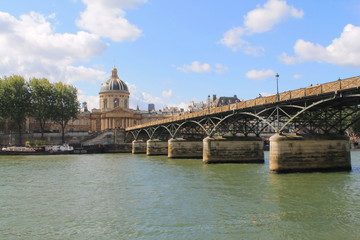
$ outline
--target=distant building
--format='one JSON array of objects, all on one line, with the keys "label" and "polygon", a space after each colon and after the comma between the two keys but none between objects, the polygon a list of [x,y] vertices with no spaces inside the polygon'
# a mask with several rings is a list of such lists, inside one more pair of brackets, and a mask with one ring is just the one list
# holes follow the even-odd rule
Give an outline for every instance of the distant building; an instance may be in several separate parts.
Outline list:
[{"label": "distant building", "polygon": [[156,111],[155,110],[155,104],[151,104],[153,103],[149,104],[148,105],[148,112]]},{"label": "distant building", "polygon": [[235,95],[232,97],[221,97],[217,98],[214,94],[211,102],[211,106],[214,107],[218,107],[227,105],[239,102],[241,101],[237,98],[237,95]]},{"label": "distant building", "polygon": [[155,104],[148,104],[148,111],[140,111],[138,108],[135,110],[129,108],[130,93],[126,84],[118,76],[117,70],[115,67],[109,80],[102,84],[99,94],[100,96],[100,112],[93,112],[90,116],[90,131],[102,131],[107,129],[124,128],[133,126],[178,115],[178,112],[164,113],[159,113],[155,112]]},{"label": "distant building", "polygon": [[[69,122],[65,131],[76,132],[97,132],[109,129],[116,129],[129,127],[153,121],[160,120],[170,117],[179,115],[180,111],[155,112],[155,104],[149,104],[149,109],[152,112],[146,111],[142,111],[138,109],[134,110],[129,108],[130,94],[128,87],[125,82],[124,82],[119,78],[117,69],[113,68],[112,73],[109,79],[101,85],[99,96],[99,109],[93,109],[88,111],[86,102],[83,102],[81,111],[77,118]],[[39,125],[32,117],[26,120],[26,132],[39,132]],[[51,122],[46,124],[46,130],[51,131],[58,131],[59,126]]]},{"label": "distant building", "polygon": [[87,102],[83,102],[82,105],[82,111],[84,112],[88,112]]},{"label": "distant building", "polygon": [[213,94],[211,99],[209,94],[205,102],[202,101],[198,103],[196,103],[193,101],[189,103],[188,107],[190,112],[196,112],[204,109],[217,107],[224,106],[230,104],[236,103],[241,101],[240,98],[239,100],[235,94],[233,97],[224,97],[224,96],[217,98],[217,97],[214,93],[214,96]]}]

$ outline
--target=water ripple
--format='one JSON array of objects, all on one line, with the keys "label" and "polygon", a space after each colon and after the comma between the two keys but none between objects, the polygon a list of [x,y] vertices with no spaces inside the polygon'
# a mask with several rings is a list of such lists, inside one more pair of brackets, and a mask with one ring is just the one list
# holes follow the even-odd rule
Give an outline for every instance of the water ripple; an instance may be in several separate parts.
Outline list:
[{"label": "water ripple", "polygon": [[170,160],[165,157],[147,157],[143,155],[119,154],[58,156],[0,157],[0,239],[242,239],[356,239],[360,234],[359,228],[360,220],[360,153],[352,152],[353,170],[348,173],[325,173],[277,175],[268,173],[268,164],[237,164],[203,165],[199,159]]}]

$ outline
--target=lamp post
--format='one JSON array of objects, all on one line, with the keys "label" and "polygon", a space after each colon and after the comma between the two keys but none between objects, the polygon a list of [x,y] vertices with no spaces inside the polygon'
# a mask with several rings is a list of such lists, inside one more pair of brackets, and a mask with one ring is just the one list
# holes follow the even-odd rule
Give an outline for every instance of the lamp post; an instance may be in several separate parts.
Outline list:
[{"label": "lamp post", "polygon": [[276,81],[277,95],[277,104],[276,108],[277,118],[277,123],[276,132],[279,133],[279,128],[280,130],[279,123],[279,108],[278,103],[280,99],[279,96],[278,81],[279,75],[278,73],[274,76],[276,77]]},{"label": "lamp post", "polygon": [[277,101],[279,101],[279,94],[278,81],[279,76],[278,72],[275,76],[276,78],[276,82],[277,96]]}]

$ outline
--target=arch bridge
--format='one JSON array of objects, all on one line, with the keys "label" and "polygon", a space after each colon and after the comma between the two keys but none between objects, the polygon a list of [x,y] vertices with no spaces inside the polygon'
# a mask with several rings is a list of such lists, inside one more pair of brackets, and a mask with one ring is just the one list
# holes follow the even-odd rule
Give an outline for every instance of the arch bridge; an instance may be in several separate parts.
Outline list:
[{"label": "arch bridge", "polygon": [[[346,130],[359,119],[360,89],[360,77],[354,77],[280,93],[275,95],[253,99],[215,108],[208,108],[198,112],[185,114],[132,127],[126,129],[126,137],[128,141],[133,140],[133,149],[135,144],[147,141],[151,145],[153,140],[158,144],[164,141],[162,154],[167,154],[171,157],[177,157],[172,153],[171,144],[176,145],[179,140],[183,145],[187,142],[191,142],[187,152],[191,152],[192,146],[197,146],[198,142],[203,143],[201,152],[204,162],[245,162],[252,162],[252,154],[257,162],[263,162],[263,154],[257,153],[259,149],[255,151],[248,149],[261,144],[258,137],[273,136],[270,140],[272,142],[270,152],[270,169],[279,172],[283,171],[282,167],[277,166],[285,156],[290,154],[293,158],[302,157],[296,164],[301,165],[304,159],[314,154],[315,149],[304,150],[305,145],[315,143],[324,142],[324,150],[322,160],[329,158],[329,155],[343,154],[345,159],[350,154],[339,151],[334,154],[333,147],[329,147],[328,141],[334,141],[335,146],[346,144]],[[220,147],[215,154],[210,144],[215,142],[229,147]],[[234,156],[227,156],[226,153],[233,155],[233,150],[245,148],[246,155],[237,153]],[[339,169],[349,169],[350,163],[345,167],[331,166],[326,170]],[[197,154],[184,154],[184,157],[200,157],[200,149]],[[322,167],[316,164],[310,169],[321,170]],[[151,156],[151,147],[147,146],[147,154]],[[296,147],[280,150],[290,144]],[[290,167],[287,171],[298,170]],[[274,158],[276,164],[271,164]],[[213,158],[214,153],[217,157]]]}]

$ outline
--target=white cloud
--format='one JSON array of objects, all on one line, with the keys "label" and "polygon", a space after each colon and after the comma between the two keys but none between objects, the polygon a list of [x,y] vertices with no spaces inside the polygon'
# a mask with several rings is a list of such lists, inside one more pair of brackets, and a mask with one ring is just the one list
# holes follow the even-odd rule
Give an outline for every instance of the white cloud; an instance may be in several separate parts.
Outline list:
[{"label": "white cloud", "polygon": [[262,92],[258,94],[261,95],[263,97],[265,97],[273,95],[274,94],[271,94],[266,92]]},{"label": "white cloud", "polygon": [[247,13],[247,14],[244,18],[244,24],[247,30],[253,33],[261,33],[266,32],[270,30],[277,24],[286,19],[290,17],[298,18],[302,18],[304,14],[302,10],[298,10],[295,8],[287,4],[286,1],[278,0],[270,0],[262,6],[259,6],[255,9]]},{"label": "white cloud", "polygon": [[[85,80],[94,81],[99,81],[103,74],[101,71],[74,65],[93,57],[100,56],[107,47],[105,43],[101,41],[97,35],[81,31],[74,34],[66,33],[61,34],[55,33],[52,26],[47,17],[38,13],[34,12],[29,13],[16,18],[5,12],[0,12],[0,50],[1,54],[0,63],[0,72],[5,75],[19,74],[27,78],[32,77],[45,77],[52,81],[58,81],[73,82],[81,79],[81,76],[75,76],[75,73],[84,76]],[[54,17],[53,13],[50,17]]]},{"label": "white cloud", "polygon": [[[155,108],[157,109],[161,109],[167,106],[168,107],[176,107],[186,109],[188,104],[183,102],[179,103],[169,102],[169,99],[167,99],[169,96],[172,97],[172,91],[171,89],[167,91],[163,91],[163,96],[165,99],[158,97],[152,95],[146,92],[142,92],[138,90],[137,86],[134,85],[127,82],[125,83],[128,85],[131,96],[130,99],[130,108],[135,109],[136,109],[137,105],[142,109],[147,109],[148,105],[148,104],[152,103],[155,104]],[[165,96],[164,96],[164,92],[166,92]]]},{"label": "white cloud", "polygon": [[69,83],[81,81],[85,81],[93,83],[102,82],[106,79],[107,75],[107,73],[103,71],[90,68],[87,68],[83,66],[76,67],[74,66],[67,66],[66,68],[65,75],[63,79],[65,79],[67,83]]},{"label": "white cloud", "polygon": [[278,59],[282,62],[289,65],[293,65],[298,63],[300,62],[299,59],[298,59],[295,57],[287,55],[289,54],[283,53],[282,54],[278,56]]},{"label": "white cloud", "polygon": [[130,107],[134,109],[136,109],[137,105],[138,105],[144,109],[146,108],[147,110],[147,105],[151,103],[155,104],[156,108],[162,107],[164,106],[166,102],[162,99],[158,97],[152,96],[151,94],[144,92],[139,91],[137,87],[137,86],[134,85],[130,83],[126,82],[126,83],[129,88],[130,94]]},{"label": "white cloud", "polygon": [[224,45],[230,48],[234,51],[240,50],[244,45],[248,45],[248,42],[242,39],[242,37],[245,33],[245,29],[241,27],[235,27],[231,29],[224,33],[223,37],[219,42]]},{"label": "white cloud", "polygon": [[101,2],[102,5],[108,8],[132,8],[136,7],[141,4],[145,3],[149,0],[82,0],[90,4],[97,3]]},{"label": "white cloud", "polygon": [[215,64],[215,73],[220,74],[221,74],[229,70],[230,69],[226,66],[221,65],[223,64]]},{"label": "white cloud", "polygon": [[302,78],[302,75],[300,74],[294,74],[293,77],[294,79],[298,79]]},{"label": "white cloud", "polygon": [[310,42],[301,39],[297,40],[297,41],[294,47],[295,56],[288,56],[285,52],[278,58],[286,64],[290,64],[307,61],[325,62],[337,65],[346,65],[360,67],[360,27],[351,24],[347,24],[344,28],[339,38],[334,39],[330,45],[324,46]]},{"label": "white cloud", "polygon": [[177,67],[177,70],[187,73],[190,72],[195,72],[200,73],[207,72],[211,72],[211,65],[206,63],[202,64],[198,61],[194,61],[189,65],[184,65],[181,67]]},{"label": "white cloud", "polygon": [[270,0],[263,5],[264,6],[259,6],[255,9],[249,12],[244,17],[243,27],[235,27],[231,29],[224,33],[223,38],[218,42],[230,48],[234,51],[242,50],[245,54],[254,55],[261,55],[265,51],[263,47],[259,47],[253,46],[247,41],[243,39],[244,36],[248,36],[269,31],[277,24],[291,17],[297,18],[301,18],[304,14],[302,10],[298,10],[293,7],[288,5],[286,1],[280,0]]},{"label": "white cloud", "polygon": [[185,102],[181,102],[177,104],[169,104],[166,106],[171,107],[177,107],[178,109],[182,109],[181,108],[185,110],[186,112],[188,109],[188,105],[190,104]]},{"label": "white cloud", "polygon": [[153,96],[150,94],[145,92],[141,92],[141,96],[140,100],[145,103],[154,103],[156,105],[164,105],[164,103],[165,103],[163,99],[159,98],[160,97]]},{"label": "white cloud", "polygon": [[246,73],[246,77],[253,80],[263,80],[270,77],[274,77],[275,76],[275,72],[273,70],[269,69],[267,70],[251,70]]},{"label": "white cloud", "polygon": [[171,98],[172,96],[172,89],[168,89],[170,90],[165,91],[167,90],[162,91],[162,96],[166,98]]},{"label": "white cloud", "polygon": [[218,42],[228,47],[233,51],[236,51],[241,50],[246,54],[256,56],[262,55],[265,51],[264,47],[259,47],[251,46],[249,42],[243,39],[242,37],[245,33],[245,29],[240,27],[235,27],[231,29],[224,33],[223,38]]},{"label": "white cloud", "polygon": [[226,72],[228,69],[228,67],[224,66],[221,64],[215,64],[215,66],[213,68],[210,64],[206,63],[200,63],[199,61],[195,61],[188,65],[185,64],[181,67],[176,67],[177,70],[180,71],[187,73],[191,72],[202,73],[214,72],[218,74],[220,74]]},{"label": "white cloud", "polygon": [[78,99],[81,104],[84,102],[87,102],[87,106],[89,111],[90,111],[95,108],[96,109],[100,108],[99,107],[99,96],[90,96],[86,95],[86,93],[80,90],[78,90]]},{"label": "white cloud", "polygon": [[134,25],[130,23],[125,17],[125,12],[122,8],[134,7],[142,3],[148,2],[146,0],[82,0],[86,4],[86,8],[80,15],[80,19],[77,20],[77,25],[81,28],[97,34],[98,36],[106,37],[118,42],[127,41],[133,41],[141,36],[142,31]]}]

